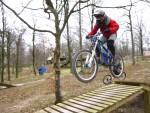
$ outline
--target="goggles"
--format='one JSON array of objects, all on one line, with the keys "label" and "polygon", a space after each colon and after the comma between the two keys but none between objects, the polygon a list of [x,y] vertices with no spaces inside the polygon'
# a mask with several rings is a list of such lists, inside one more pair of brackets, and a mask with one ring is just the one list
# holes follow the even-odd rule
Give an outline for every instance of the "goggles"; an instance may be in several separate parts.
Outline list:
[{"label": "goggles", "polygon": [[104,15],[95,15],[93,16],[97,19],[103,19]]}]

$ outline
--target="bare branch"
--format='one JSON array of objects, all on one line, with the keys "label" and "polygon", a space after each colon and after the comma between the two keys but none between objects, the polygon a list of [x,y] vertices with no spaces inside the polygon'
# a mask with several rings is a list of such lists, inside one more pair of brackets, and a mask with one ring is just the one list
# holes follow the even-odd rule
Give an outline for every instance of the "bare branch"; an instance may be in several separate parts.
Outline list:
[{"label": "bare branch", "polygon": [[76,6],[80,3],[86,3],[91,0],[84,0],[86,1],[82,0],[84,1],[80,0],[79,1],[75,3],[70,11],[69,13],[68,11],[68,16],[65,16],[64,22],[62,28],[61,27],[61,32],[63,32],[63,28],[64,29],[67,22],[71,14],[74,13],[74,10]]},{"label": "bare branch", "polygon": [[47,9],[49,9],[55,16],[55,10],[53,4],[51,0],[45,0],[48,7]]},{"label": "bare branch", "polygon": [[25,7],[26,7],[33,1],[31,0],[26,4],[26,6],[20,11],[21,12],[17,14],[19,15],[24,11]]},{"label": "bare branch", "polygon": [[[85,6],[84,5],[81,9],[75,10],[72,12],[76,12],[90,6],[93,6],[97,8],[119,8],[117,9],[121,8],[119,9],[123,8],[126,9],[128,7],[134,6],[130,4],[130,5],[117,6],[112,7],[110,6],[101,6],[97,5],[90,3],[92,4],[89,4]],[[134,2],[133,4],[137,3],[138,2]]]},{"label": "bare branch", "polygon": [[24,8],[31,10],[44,10],[44,8],[35,8],[25,7],[24,5]]},{"label": "bare branch", "polygon": [[139,0],[145,2],[150,3],[150,0]]},{"label": "bare branch", "polygon": [[39,32],[47,32],[53,34],[51,35],[55,35],[55,33],[49,30],[43,30],[37,29],[33,27],[29,24],[21,17],[17,14],[17,12],[4,3],[2,0],[0,0],[1,3],[12,12],[13,12],[13,14],[17,17],[25,24],[31,29]]},{"label": "bare branch", "polygon": [[65,6],[68,1],[66,0],[64,0],[64,5],[62,5],[62,6],[58,11],[58,15],[60,13]]}]

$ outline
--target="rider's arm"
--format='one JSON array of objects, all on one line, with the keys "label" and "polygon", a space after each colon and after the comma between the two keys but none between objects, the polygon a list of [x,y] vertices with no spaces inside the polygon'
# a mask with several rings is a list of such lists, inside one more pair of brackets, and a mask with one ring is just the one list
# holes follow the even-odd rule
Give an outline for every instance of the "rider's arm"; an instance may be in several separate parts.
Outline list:
[{"label": "rider's arm", "polygon": [[111,25],[109,29],[112,34],[117,32],[117,31],[119,28],[119,26],[117,22],[113,20],[112,19]]},{"label": "rider's arm", "polygon": [[88,36],[95,35],[97,32],[99,28],[97,24],[95,24],[93,29],[92,29],[90,33],[88,33]]}]

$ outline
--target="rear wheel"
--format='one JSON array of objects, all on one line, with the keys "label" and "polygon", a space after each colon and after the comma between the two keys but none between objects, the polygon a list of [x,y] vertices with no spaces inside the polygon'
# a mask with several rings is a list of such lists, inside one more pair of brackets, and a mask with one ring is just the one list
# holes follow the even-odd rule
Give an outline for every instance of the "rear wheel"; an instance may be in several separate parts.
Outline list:
[{"label": "rear wheel", "polygon": [[94,55],[93,59],[92,56],[92,52],[88,50],[82,50],[80,51],[76,54],[75,54],[72,64],[73,71],[76,78],[80,81],[86,83],[92,81],[96,76],[98,70],[98,66],[97,61]]},{"label": "rear wheel", "polygon": [[124,70],[124,63],[123,59],[121,55],[115,55],[115,56],[114,60],[113,65],[112,64],[109,68],[112,75],[116,78],[118,78],[123,74]]}]

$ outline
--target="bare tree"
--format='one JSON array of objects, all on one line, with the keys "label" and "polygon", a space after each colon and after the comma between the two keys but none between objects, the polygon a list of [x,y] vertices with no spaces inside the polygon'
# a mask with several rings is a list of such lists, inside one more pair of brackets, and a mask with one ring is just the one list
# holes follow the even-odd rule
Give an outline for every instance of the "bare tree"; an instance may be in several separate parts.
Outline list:
[{"label": "bare tree", "polygon": [[[62,33],[71,14],[75,12],[74,10],[79,3],[85,3],[89,1],[90,0],[86,0],[84,1],[80,0],[76,2],[75,3],[71,9],[70,12],[67,4],[67,1],[60,1],[56,0],[56,5],[54,8],[54,3],[50,0],[46,0],[46,3],[48,7],[47,8],[54,17],[55,19],[55,30],[58,32],[52,33],[54,36],[56,40],[56,47],[54,51],[54,61],[55,77],[55,88],[56,101],[55,103],[61,102],[62,99],[60,89],[60,61],[59,63],[60,55],[60,38]],[[60,27],[61,15],[61,11],[64,15],[64,19],[63,22],[62,27]],[[60,6],[62,7],[59,7]]]},{"label": "bare tree", "polygon": [[5,57],[5,48],[4,50],[5,46],[5,30],[6,26],[5,22],[6,18],[5,20],[4,9],[3,4],[1,4],[1,8],[2,18],[2,29],[1,36],[2,40],[1,49],[1,82],[4,82],[4,75],[5,63],[4,65]]},{"label": "bare tree", "polygon": [[82,25],[81,20],[82,22],[81,17],[82,19],[81,14],[81,9],[80,11],[81,7],[81,3],[79,3],[79,38],[80,42],[79,40],[80,44],[80,51],[82,48]]},{"label": "bare tree", "polygon": [[7,80],[10,81],[11,79],[11,68],[13,60],[12,58],[15,58],[11,55],[13,54],[14,47],[13,49],[13,44],[15,40],[15,35],[12,29],[8,28],[7,29],[5,33],[7,40],[7,44],[6,42],[7,47],[6,51],[7,61],[7,72],[8,76]]},{"label": "bare tree", "polygon": [[140,20],[138,19],[137,18],[138,22],[136,26],[135,27],[135,28],[137,32],[138,39],[139,45],[140,54],[142,57],[143,59],[143,39],[144,35],[145,27],[141,18]]},{"label": "bare tree", "polygon": [[12,80],[11,79],[10,72],[10,54],[11,40],[11,34],[12,33],[8,32],[7,37],[7,69],[8,77],[8,81]]},{"label": "bare tree", "polygon": [[132,14],[131,13],[133,5],[134,5],[132,1],[133,0],[130,0],[130,5],[129,9],[127,8],[123,8],[129,13],[126,15],[129,19],[129,23],[128,23],[130,34],[131,32],[131,36],[132,48],[132,64],[135,65],[135,47],[134,43],[133,30],[132,16]]},{"label": "bare tree", "polygon": [[[34,75],[36,76],[36,67],[35,62],[36,64],[35,51],[35,30],[33,30],[32,45],[33,46],[32,57],[32,62]],[[34,27],[35,29],[35,24]]]},{"label": "bare tree", "polygon": [[19,70],[19,60],[20,62],[19,56],[21,51],[20,50],[22,41],[22,37],[26,30],[24,29],[22,29],[20,34],[19,35],[17,40],[16,41],[16,78],[18,78]]},{"label": "bare tree", "polygon": [[[71,43],[70,34],[69,23],[68,21],[66,26],[67,28],[67,39],[68,53],[68,61],[65,63],[68,64],[70,63],[70,72],[72,72],[72,67],[71,69],[72,63],[72,57],[71,56],[72,52]],[[69,10],[69,4],[67,0],[68,9],[66,13],[70,13],[68,12]]]}]

